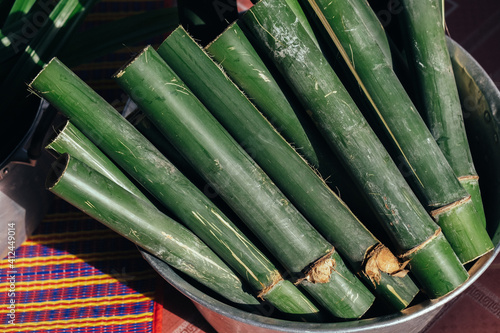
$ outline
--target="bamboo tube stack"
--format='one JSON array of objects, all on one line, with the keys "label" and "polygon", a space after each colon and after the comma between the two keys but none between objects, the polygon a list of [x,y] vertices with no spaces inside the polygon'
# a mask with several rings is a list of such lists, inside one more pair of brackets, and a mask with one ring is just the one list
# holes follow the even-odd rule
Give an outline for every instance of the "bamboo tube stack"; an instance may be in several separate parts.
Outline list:
[{"label": "bamboo tube stack", "polygon": [[[372,315],[374,301],[383,304],[388,314],[400,311],[422,298],[437,299],[455,290],[469,278],[465,265],[494,248],[485,228],[485,220],[472,160],[455,156],[450,147],[458,146],[470,158],[456,99],[450,109],[434,110],[452,93],[436,91],[444,84],[431,85],[436,74],[410,68],[419,79],[419,111],[426,115],[424,122],[394,71],[388,38],[365,1],[341,0],[330,6],[328,1],[261,0],[203,49],[182,26],[173,31],[156,50],[150,45],[116,72],[114,79],[139,107],[143,115],[134,119],[123,118],[57,58],[51,60],[30,84],[30,89],[47,100],[69,119],[53,136],[47,148],[59,156],[47,181],[52,191],[220,295],[227,301],[247,309],[268,303],[278,310],[273,315],[291,320],[314,321],[353,320]],[[442,27],[437,23],[441,9],[430,1],[404,1],[405,19],[401,21],[415,50],[405,52],[429,68],[435,52],[451,74]],[[338,74],[330,62],[332,54],[339,54],[347,71]],[[423,34],[432,24],[439,49]],[[404,177],[394,159],[404,160],[409,173]],[[362,94],[350,94],[353,79]],[[217,199],[204,192],[206,185],[216,191]],[[430,18],[428,23],[417,24],[422,13]],[[444,143],[438,133],[444,136],[457,138]],[[466,161],[467,167],[457,166],[456,160]],[[454,79],[448,75],[446,86]]]}]

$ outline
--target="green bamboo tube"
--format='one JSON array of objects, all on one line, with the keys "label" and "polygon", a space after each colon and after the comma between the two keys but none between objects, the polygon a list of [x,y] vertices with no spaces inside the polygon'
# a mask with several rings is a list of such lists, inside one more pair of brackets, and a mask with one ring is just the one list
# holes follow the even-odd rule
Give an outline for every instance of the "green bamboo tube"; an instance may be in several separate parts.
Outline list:
[{"label": "green bamboo tube", "polygon": [[[307,0],[309,4],[318,17],[333,45],[339,49],[347,65],[352,72],[371,107],[366,109],[375,119],[377,126],[381,128],[391,150],[401,159],[401,165],[406,167],[405,175],[412,188],[418,195],[424,206],[435,218],[462,263],[467,263],[485,254],[493,249],[493,245],[483,225],[483,217],[477,213],[474,203],[467,192],[460,183],[445,157],[391,67],[386,62],[385,56],[364,23],[359,19],[356,8],[358,0],[344,0],[333,5],[327,0]],[[459,234],[454,230],[461,230],[465,232]],[[449,210],[443,215],[443,209]]]},{"label": "green bamboo tube", "polygon": [[99,172],[128,191],[144,200],[149,200],[110,159],[70,122],[67,121],[57,128],[49,139],[49,141],[45,148],[58,156],[66,153],[95,170]]},{"label": "green bamboo tube", "polygon": [[355,8],[358,16],[364,23],[369,31],[371,32],[371,36],[377,44],[383,53],[388,64],[391,65],[392,63],[392,55],[390,45],[384,28],[379,19],[374,11],[371,7],[368,0],[358,0],[351,3]]},{"label": "green bamboo tube", "polygon": [[[308,21],[308,20],[299,3],[295,0],[285,0],[287,3],[289,7],[294,13],[300,23],[304,28],[308,34],[315,43],[319,46],[312,28]],[[258,0],[252,0],[250,1],[254,4],[258,2],[260,1]]]},{"label": "green bamboo tube", "polygon": [[[284,311],[288,309],[302,309],[297,314],[301,318],[314,320],[318,315],[318,309],[296,288],[272,288],[280,284],[287,284],[287,281],[281,282],[280,275],[275,267],[206,196],[177,169],[131,124],[127,121],[109,104],[55,57],[38,75],[33,81],[30,86],[38,95],[42,96],[65,115],[74,125],[115,163],[147,190],[178,219],[206,243],[238,273],[263,299],[272,298],[277,309]],[[280,298],[283,303],[276,303]]]},{"label": "green bamboo tube", "polygon": [[[152,47],[148,47],[139,55],[115,75],[117,82],[134,100],[139,107],[156,125],[162,133],[219,194],[229,206],[277,259],[295,277],[305,276],[300,284],[322,305],[338,318],[357,318],[363,315],[372,304],[374,297],[368,290],[352,273],[339,276],[343,262],[332,247],[304,218],[243,149],[217,121]],[[346,283],[340,284],[336,282],[339,278],[346,279]],[[313,282],[314,288],[310,287],[307,281]]]},{"label": "green bamboo tube", "polygon": [[[308,39],[301,26],[293,23],[296,20],[283,1],[269,1],[263,0],[251,8],[242,18],[262,49],[266,52],[295,92],[306,110],[311,114],[319,129],[342,161],[380,218],[380,222],[403,258],[407,257],[408,251],[412,251],[412,259],[409,263],[409,268],[418,279],[424,291],[432,298],[440,297],[454,290],[468,278],[467,273],[456,256],[449,251],[444,251],[442,255],[448,262],[447,270],[442,270],[442,259],[428,258],[425,269],[418,264],[420,255],[425,256],[426,246],[431,238],[445,248],[450,247],[444,238],[437,238],[439,228],[425,210],[368,124],[319,49]],[[440,284],[443,288],[439,290],[434,289],[432,280],[450,282],[446,284]]]},{"label": "green bamboo tube", "polygon": [[[398,265],[398,261],[387,248],[383,251],[389,261],[395,266],[383,264],[383,256],[378,256],[379,266],[391,267],[389,272],[365,270],[364,265],[373,249],[378,246],[383,246],[352,213],[349,209],[305,161],[280,135],[236,86],[210,57],[187,33],[183,28],[179,27],[160,45],[158,52],[170,67],[228,131],[247,151],[262,169],[308,220],[334,245],[336,249],[350,264],[357,273],[367,280],[383,297],[399,310],[404,309],[411,301],[419,290],[410,277],[404,274],[403,264]],[[387,275],[385,285],[380,284],[380,274]],[[400,278],[398,273],[406,276]]]},{"label": "green bamboo tube", "polygon": [[[328,158],[325,152],[323,157],[317,150],[320,139],[314,136],[315,127],[305,114],[295,109],[274,77],[244,34],[236,21],[206,47],[207,52],[217,61],[227,74],[279,131],[311,164],[322,169]],[[324,169],[323,174],[329,169]]]},{"label": "green bamboo tube", "polygon": [[[285,94],[283,84],[279,84],[274,77],[279,75],[270,71],[241,29],[239,23],[235,22],[206,47],[207,52],[216,60],[226,73],[248,98],[279,132],[296,150],[326,181],[329,187],[336,192],[361,221],[370,229],[370,224],[375,224],[376,218],[370,209],[366,209],[367,204],[338,158],[332,152],[325,140],[318,132],[312,120],[295,100],[290,100],[289,93]],[[379,232],[378,237],[386,236]]]},{"label": "green bamboo tube", "polygon": [[[139,131],[142,134],[184,175],[208,197],[233,223],[237,225],[241,232],[247,236],[253,236],[252,233],[244,229],[244,225],[241,221],[222,199],[218,194],[215,189],[210,186],[197,172],[189,163],[175,148],[158,129],[142,112],[138,110],[127,117],[127,120],[133,124]],[[261,251],[264,247],[253,237],[250,239]],[[265,254],[269,257],[273,256],[270,254]]]},{"label": "green bamboo tube", "polygon": [[478,176],[474,166],[465,129],[461,105],[449,53],[447,47],[442,15],[440,10],[441,0],[416,1],[404,0],[402,4],[402,14],[399,21],[407,37],[404,44],[410,68],[414,77],[415,84],[418,95],[417,103],[418,109],[443,153],[462,185],[472,197],[475,207],[485,226],[486,222],[479,186]]},{"label": "green bamboo tube", "polygon": [[[132,117],[134,125],[152,142],[165,154],[173,161],[175,165],[179,165],[180,170],[185,174],[187,173],[190,177],[190,179],[195,177],[197,178],[192,167],[188,163],[170,143],[163,135],[151,122],[148,118],[142,117]],[[389,274],[381,273],[379,278],[381,282],[378,291],[380,293],[384,291],[383,287],[387,286],[387,293],[394,294],[393,288],[401,293],[399,296],[403,301],[408,300],[408,296],[403,295],[404,290],[401,290],[401,282],[406,282],[406,279],[393,279]],[[339,274],[331,277],[337,281],[333,283],[339,283],[343,284],[346,282],[342,278],[342,272]],[[406,283],[407,290],[406,293],[412,292],[412,287]],[[376,259],[379,256],[374,256],[370,262],[376,265]],[[268,294],[266,299],[271,302],[273,301],[272,296]],[[289,288],[292,286],[285,285],[281,285],[280,288]],[[293,306],[293,302],[286,302],[284,303]],[[313,284],[309,283],[309,289],[310,288],[314,288]],[[380,271],[376,269],[373,274],[376,274]],[[218,202],[219,209],[223,203]],[[346,269],[343,265],[340,269]],[[343,297],[340,294],[335,297]],[[302,281],[302,283],[308,283],[307,281]],[[336,254],[334,258],[338,258]],[[342,291],[341,287],[339,290]]]},{"label": "green bamboo tube", "polygon": [[258,305],[260,301],[243,289],[246,287],[230,268],[209,248],[189,230],[162,213],[148,201],[139,198],[98,172],[72,157],[64,153],[53,165],[52,169],[47,178],[47,186],[49,190],[124,237],[158,257],[167,263],[231,301],[241,305]]},{"label": "green bamboo tube", "polygon": [[[292,10],[298,21],[303,27],[307,33],[309,37],[313,40],[315,44],[319,47],[319,45],[312,27],[309,22],[309,21],[300,4],[297,0],[285,0],[290,9]],[[257,2],[259,1],[254,1]]]},{"label": "green bamboo tube", "polygon": [[[473,79],[484,75],[484,71],[463,48],[454,42],[449,38],[447,38],[447,45],[451,59],[455,76],[468,133],[477,133],[470,142],[476,149],[473,153],[474,160],[482,161],[481,168],[478,172],[482,175],[483,184],[486,184],[485,178],[495,180],[495,184],[499,184],[498,178],[495,173],[496,169],[489,167],[490,163],[499,163],[500,156],[495,153],[495,145],[486,145],[481,143],[491,141],[497,144],[499,135],[495,120],[497,100],[500,100],[496,91],[487,89],[494,84],[489,80],[477,80]],[[500,212],[494,207],[497,207],[496,198],[500,186],[495,185],[488,183],[486,187],[490,189],[483,195],[484,204],[487,214],[486,218],[488,222],[487,227],[488,233],[492,236],[492,240],[494,244],[500,243],[500,232],[497,231],[500,219]]]},{"label": "green bamboo tube", "polygon": [[[153,144],[176,168],[201,190],[213,201],[215,196],[217,195],[213,189],[208,189],[207,184],[203,179],[189,163],[162,134],[158,129],[144,113],[140,112],[135,112],[126,118],[136,128],[137,128],[141,134]],[[220,208],[219,201],[216,205]]]},{"label": "green bamboo tube", "polygon": [[383,241],[388,242],[385,234],[372,227],[376,222],[377,218],[371,210],[366,208],[368,204],[365,200],[340,161],[335,155],[317,129],[312,120],[306,113],[281,78],[279,73],[268,69],[269,63],[265,64],[241,29],[237,21],[205,48],[207,52],[215,59],[228,75],[240,88],[251,101],[279,132],[296,150],[321,176],[332,190],[337,193],[359,219]]},{"label": "green bamboo tube", "polygon": [[[296,0],[285,0],[290,8],[294,13],[298,20],[304,27],[308,34],[315,42],[318,46],[315,36],[315,35],[309,23],[307,18],[300,5]],[[260,1],[258,0],[252,0],[250,1],[254,4],[258,2]]]}]

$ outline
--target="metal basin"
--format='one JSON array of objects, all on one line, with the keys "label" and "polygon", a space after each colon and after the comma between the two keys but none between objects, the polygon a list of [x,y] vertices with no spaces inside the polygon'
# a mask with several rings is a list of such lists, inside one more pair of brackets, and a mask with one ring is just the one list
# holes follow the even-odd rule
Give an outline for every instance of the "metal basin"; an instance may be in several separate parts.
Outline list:
[{"label": "metal basin", "polygon": [[425,300],[400,312],[377,317],[353,321],[320,324],[296,322],[272,318],[265,314],[271,314],[272,309],[262,309],[261,313],[253,313],[245,312],[225,303],[202,288],[191,282],[159,259],[141,250],[146,261],[167,281],[192,301],[198,310],[219,333],[249,332],[254,333],[289,332],[303,333],[308,332],[387,332],[420,332],[439,312],[448,303],[469,287],[490,265],[500,250],[499,240],[500,204],[500,157],[498,113],[500,106],[500,92],[485,72],[469,54],[454,42],[449,39],[449,47],[462,100],[465,122],[474,159],[480,179],[488,225],[488,230],[496,246],[494,251],[476,261],[469,269],[471,277],[465,284],[449,295],[436,300]]}]

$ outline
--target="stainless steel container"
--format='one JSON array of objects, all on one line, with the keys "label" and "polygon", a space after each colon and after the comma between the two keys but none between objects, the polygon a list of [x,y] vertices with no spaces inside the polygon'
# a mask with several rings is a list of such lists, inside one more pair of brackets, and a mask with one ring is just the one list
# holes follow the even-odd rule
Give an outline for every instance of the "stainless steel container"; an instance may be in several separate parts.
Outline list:
[{"label": "stainless steel container", "polygon": [[[287,321],[268,317],[261,313],[251,313],[242,311],[211,296],[201,288],[190,283],[162,261],[143,251],[143,256],[158,273],[167,281],[192,301],[198,310],[219,333],[234,333],[241,332],[260,333],[283,332],[310,333],[357,332],[403,332],[407,333],[420,332],[447,304],[470,286],[490,265],[500,250],[499,224],[500,220],[500,153],[498,111],[500,107],[500,92],[485,72],[469,54],[454,42],[449,41],[449,47],[462,100],[465,121],[474,158],[480,178],[488,224],[488,229],[493,238],[496,247],[494,251],[479,259],[469,270],[471,277],[465,284],[451,294],[436,300],[427,300],[398,313],[362,320],[322,324]],[[273,310],[267,309],[269,313]]]}]

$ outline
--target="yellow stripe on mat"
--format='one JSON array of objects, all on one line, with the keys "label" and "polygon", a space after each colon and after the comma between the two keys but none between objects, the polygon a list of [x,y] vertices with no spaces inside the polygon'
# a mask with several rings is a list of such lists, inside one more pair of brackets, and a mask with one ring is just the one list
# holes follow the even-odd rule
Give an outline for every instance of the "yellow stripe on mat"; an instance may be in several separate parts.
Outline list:
[{"label": "yellow stripe on mat", "polygon": [[[98,297],[67,300],[51,301],[28,303],[16,303],[15,308],[24,312],[40,311],[64,309],[74,308],[106,306],[121,304],[144,302],[150,301],[154,299],[154,291],[139,294],[108,296]],[[6,307],[0,309],[0,314],[8,313],[11,311]]]},{"label": "yellow stripe on mat", "polygon": [[[126,273],[118,273],[113,275],[105,274],[98,276],[89,276],[69,278],[37,281],[20,281],[15,283],[15,288],[16,292],[21,292],[37,290],[42,290],[66,288],[98,284],[107,284],[127,281],[131,281],[156,277],[157,275],[154,271],[148,270],[147,271]],[[6,282],[4,283],[0,283],[0,290],[8,290],[11,282]]]},{"label": "yellow stripe on mat", "polygon": [[[124,251],[88,253],[60,255],[19,258],[15,260],[14,269],[28,267],[32,267],[50,265],[58,265],[76,263],[90,262],[106,260],[113,260],[133,258],[140,258],[140,253],[134,249],[132,250]],[[9,269],[13,265],[8,260],[0,261],[0,269]]]},{"label": "yellow stripe on mat", "polygon": [[85,318],[51,321],[47,321],[27,323],[0,324],[0,330],[6,333],[14,332],[19,333],[21,328],[24,332],[31,331],[36,331],[73,328],[83,327],[87,327],[91,324],[93,326],[101,326],[122,325],[146,322],[150,322],[153,315],[152,311],[137,315],[130,315],[93,318]]}]

